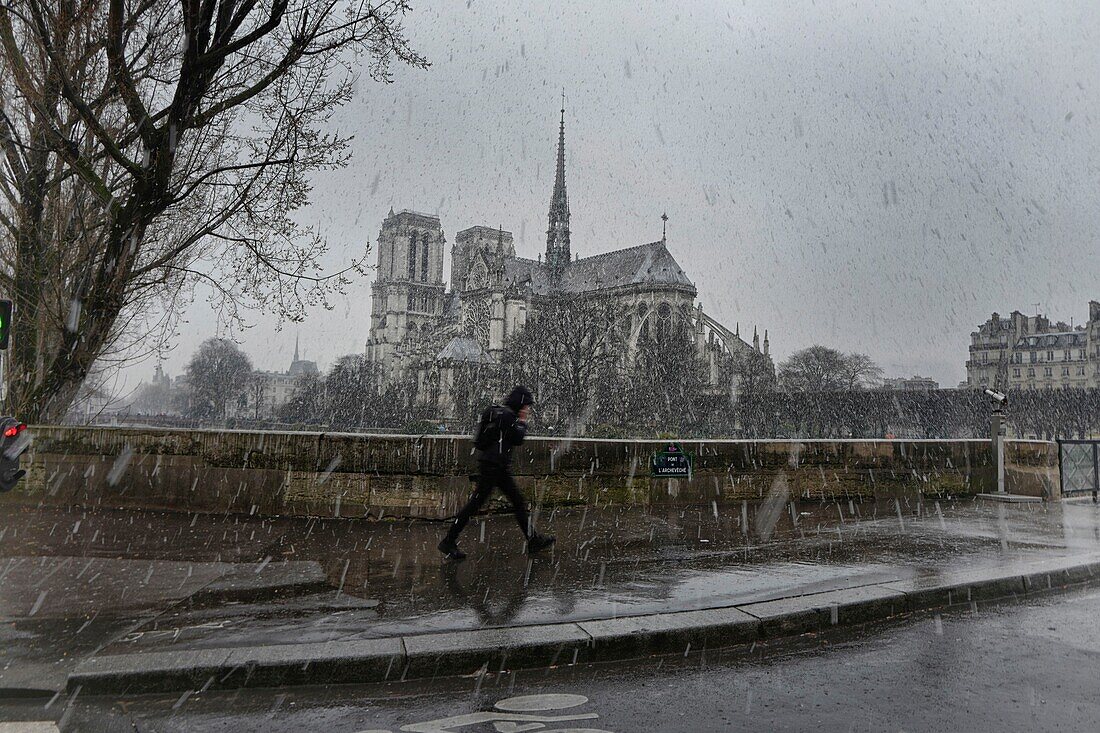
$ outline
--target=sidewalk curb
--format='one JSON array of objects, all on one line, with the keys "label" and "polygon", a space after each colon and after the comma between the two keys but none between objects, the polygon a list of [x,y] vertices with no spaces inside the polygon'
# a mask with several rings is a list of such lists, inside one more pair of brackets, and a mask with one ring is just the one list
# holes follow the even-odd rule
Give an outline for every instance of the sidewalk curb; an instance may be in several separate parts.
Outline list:
[{"label": "sidewalk curb", "polygon": [[908,613],[1042,594],[1066,587],[1100,581],[1100,554],[1038,561],[1004,573],[954,573],[940,578],[893,581],[711,609],[553,624],[447,632],[378,639],[351,639],[319,643],[219,649],[203,649],[92,657],[79,665],[68,677],[67,689],[85,694],[162,692],[303,684],[365,683],[463,674],[623,660],[642,656],[736,645],[881,620]]}]

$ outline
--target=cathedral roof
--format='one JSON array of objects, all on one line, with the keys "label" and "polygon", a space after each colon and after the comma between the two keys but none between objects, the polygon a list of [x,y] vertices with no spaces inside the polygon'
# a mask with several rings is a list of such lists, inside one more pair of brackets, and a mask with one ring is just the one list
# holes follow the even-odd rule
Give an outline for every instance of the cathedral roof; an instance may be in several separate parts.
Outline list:
[{"label": "cathedral roof", "polygon": [[[650,243],[575,260],[569,263],[562,274],[559,289],[564,292],[583,293],[634,285],[655,285],[695,289],[693,284],[662,241]],[[555,290],[551,280],[550,270],[545,263],[523,258],[506,258],[504,280],[506,285],[523,287],[528,281],[534,294],[546,294]]]},{"label": "cathedral roof", "polygon": [[485,363],[491,363],[492,359],[477,340],[468,338],[456,337],[451,339],[437,355],[437,360],[451,360],[464,362]]}]

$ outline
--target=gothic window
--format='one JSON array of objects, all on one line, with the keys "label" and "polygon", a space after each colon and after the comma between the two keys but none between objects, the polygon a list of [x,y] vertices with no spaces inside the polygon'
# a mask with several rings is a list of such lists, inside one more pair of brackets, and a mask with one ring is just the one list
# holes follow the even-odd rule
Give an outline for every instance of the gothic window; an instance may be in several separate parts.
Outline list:
[{"label": "gothic window", "polygon": [[422,256],[421,273],[421,280],[427,282],[429,278],[429,254],[430,246],[427,239],[427,235],[422,235],[421,239],[423,252]]},{"label": "gothic window", "polygon": [[471,267],[467,276],[465,285],[465,289],[472,290],[483,288],[488,286],[489,279],[487,269],[483,260],[482,261],[479,257]]},{"label": "gothic window", "polygon": [[671,332],[672,324],[672,311],[671,306],[667,303],[662,302],[658,307],[657,312],[657,318],[655,326],[656,330],[655,336],[661,340],[668,338]]},{"label": "gothic window", "polygon": [[477,341],[484,347],[488,348],[489,327],[491,316],[490,302],[488,298],[468,298],[463,300],[462,307],[462,335]]},{"label": "gothic window", "polygon": [[408,249],[408,280],[415,280],[416,271],[417,249],[417,240],[416,233],[410,234]]}]

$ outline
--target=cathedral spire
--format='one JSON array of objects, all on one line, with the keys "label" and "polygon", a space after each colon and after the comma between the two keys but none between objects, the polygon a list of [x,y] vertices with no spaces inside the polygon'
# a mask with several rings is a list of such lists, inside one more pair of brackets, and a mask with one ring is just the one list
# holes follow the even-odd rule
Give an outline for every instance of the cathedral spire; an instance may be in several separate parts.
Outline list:
[{"label": "cathedral spire", "polygon": [[554,274],[559,275],[571,261],[570,246],[569,211],[565,180],[564,92],[563,91],[555,181],[549,210],[548,221],[546,261]]},{"label": "cathedral spire", "polygon": [[299,337],[296,333],[295,349],[293,359],[294,362],[298,362],[300,360],[299,355]]}]

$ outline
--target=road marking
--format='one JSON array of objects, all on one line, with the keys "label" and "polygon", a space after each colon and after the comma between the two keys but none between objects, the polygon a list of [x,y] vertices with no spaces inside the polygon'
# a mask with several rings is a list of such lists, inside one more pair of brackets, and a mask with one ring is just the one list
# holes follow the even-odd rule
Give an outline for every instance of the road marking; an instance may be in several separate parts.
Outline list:
[{"label": "road marking", "polygon": [[60,733],[57,725],[52,721],[22,721],[18,722],[0,722],[0,733]]},{"label": "road marking", "polygon": [[495,705],[496,709],[512,712],[527,712],[565,709],[582,705],[588,702],[588,698],[581,695],[571,694],[535,694],[508,698],[500,701]]}]

